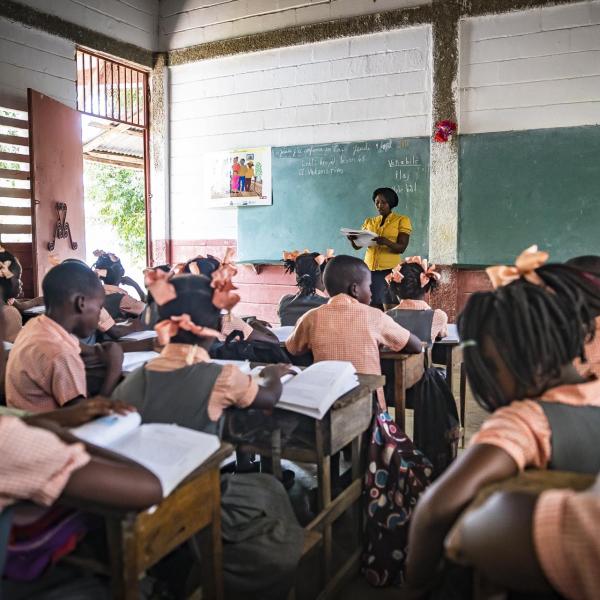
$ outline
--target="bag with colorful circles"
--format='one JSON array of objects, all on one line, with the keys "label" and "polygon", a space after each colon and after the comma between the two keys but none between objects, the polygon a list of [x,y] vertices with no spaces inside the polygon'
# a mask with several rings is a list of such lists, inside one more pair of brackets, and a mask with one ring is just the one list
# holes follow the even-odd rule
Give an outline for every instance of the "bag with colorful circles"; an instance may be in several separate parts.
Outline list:
[{"label": "bag with colorful circles", "polygon": [[365,547],[362,557],[362,572],[371,585],[378,587],[402,583],[406,556],[409,522],[418,499],[431,482],[432,466],[428,459],[420,452],[387,412],[379,411],[375,418],[371,429],[368,450],[368,463],[364,487],[366,518]]}]

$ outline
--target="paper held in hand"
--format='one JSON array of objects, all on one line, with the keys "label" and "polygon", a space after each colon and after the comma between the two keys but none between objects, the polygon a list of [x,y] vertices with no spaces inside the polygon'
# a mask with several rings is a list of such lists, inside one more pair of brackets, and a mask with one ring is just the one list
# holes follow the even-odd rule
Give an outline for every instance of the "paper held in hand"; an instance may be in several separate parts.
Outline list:
[{"label": "paper held in hand", "polygon": [[378,234],[365,230],[360,230],[344,228],[339,229],[343,235],[348,238],[350,236],[355,236],[354,243],[359,247],[366,247],[375,246],[374,238],[376,238]]},{"label": "paper held in hand", "polygon": [[71,429],[71,433],[83,441],[108,449],[141,465],[153,473],[160,481],[164,497],[168,496],[183,479],[206,461],[220,446],[220,439],[216,436],[169,424],[141,424],[141,416],[136,411],[125,415],[111,415],[97,419],[79,427]]},{"label": "paper held in hand", "polygon": [[341,361],[322,361],[312,365],[287,381],[284,385],[280,400],[276,407],[306,415],[321,420],[338,398],[358,386],[358,378],[354,367],[351,362]]}]

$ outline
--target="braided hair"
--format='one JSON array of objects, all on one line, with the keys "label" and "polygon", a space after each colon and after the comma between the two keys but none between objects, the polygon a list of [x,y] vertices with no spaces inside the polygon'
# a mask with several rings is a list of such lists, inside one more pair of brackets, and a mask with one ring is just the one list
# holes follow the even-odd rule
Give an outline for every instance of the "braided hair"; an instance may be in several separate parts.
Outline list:
[{"label": "braided hair", "polygon": [[[213,305],[212,301],[214,290],[211,286],[211,280],[203,275],[181,274],[171,278],[170,283],[176,288],[177,298],[157,307],[158,319],[160,321],[184,314],[190,315],[192,321],[197,325],[220,330],[221,316],[221,311]],[[172,340],[173,342],[192,345],[199,343],[199,338],[190,332],[181,330]]]},{"label": "braided hair", "polygon": [[105,284],[118,286],[125,273],[125,271],[120,259],[113,261],[110,254],[104,253],[97,257],[97,259],[91,268],[99,270],[103,269],[107,272],[106,276],[100,276],[100,278]]},{"label": "braided hair", "polygon": [[403,263],[400,268],[400,272],[403,276],[403,280],[399,283],[392,281],[389,283],[390,290],[398,302],[403,299],[409,299],[418,300],[424,297],[425,294],[436,289],[438,284],[434,277],[430,277],[426,286],[422,287],[420,277],[424,272],[423,267],[417,263]]},{"label": "braided hair", "polygon": [[207,257],[197,257],[186,262],[183,269],[183,273],[193,273],[189,265],[196,265],[199,272],[199,274],[209,277],[218,269],[221,263],[217,258],[209,254]]},{"label": "braided hair", "polygon": [[0,292],[2,296],[1,300],[5,302],[12,298],[18,297],[21,293],[21,288],[22,284],[21,280],[22,272],[22,267],[20,262],[17,257],[0,246],[0,262],[4,263],[10,261],[10,265],[8,265],[8,269],[13,275],[13,277],[0,277]]},{"label": "braided hair", "polygon": [[288,273],[296,273],[296,282],[302,296],[309,296],[315,294],[318,283],[323,271],[325,264],[320,265],[314,260],[320,253],[315,252],[303,254],[298,256],[295,261],[289,259],[284,261],[285,271]]},{"label": "braided hair", "polygon": [[[490,292],[480,292],[472,295],[458,321],[460,335],[464,345],[464,362],[473,393],[478,404],[490,412],[515,400],[543,394],[560,376],[562,367],[569,364],[577,357],[583,357],[584,344],[593,338],[595,329],[594,314],[600,313],[600,288],[584,277],[577,269],[562,264],[548,264],[535,270],[545,287],[533,284],[523,278]],[[484,341],[493,344],[515,382],[516,398],[506,398],[500,386],[495,363],[484,351]]]}]

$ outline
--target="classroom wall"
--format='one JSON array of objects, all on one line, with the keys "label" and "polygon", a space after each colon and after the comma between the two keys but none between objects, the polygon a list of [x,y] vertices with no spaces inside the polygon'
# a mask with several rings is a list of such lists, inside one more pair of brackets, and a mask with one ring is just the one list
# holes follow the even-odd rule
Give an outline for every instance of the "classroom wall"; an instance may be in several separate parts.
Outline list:
[{"label": "classroom wall", "polygon": [[461,24],[460,69],[460,132],[463,134],[596,124],[600,122],[600,2],[596,0],[579,3],[463,20]]},{"label": "classroom wall", "polygon": [[430,3],[431,0],[209,0],[160,0],[160,23],[159,44],[161,49],[170,50],[218,40],[280,29],[287,27],[325,21]]},{"label": "classroom wall", "polygon": [[75,48],[74,44],[65,40],[2,18],[0,18],[0,105],[27,111],[27,88],[31,87],[74,108],[76,101],[76,79]]},{"label": "classroom wall", "polygon": [[18,0],[20,4],[28,5],[40,12],[48,13],[75,24],[82,26],[124,42],[136,45],[149,50],[156,50],[158,45],[158,28],[159,0]]}]

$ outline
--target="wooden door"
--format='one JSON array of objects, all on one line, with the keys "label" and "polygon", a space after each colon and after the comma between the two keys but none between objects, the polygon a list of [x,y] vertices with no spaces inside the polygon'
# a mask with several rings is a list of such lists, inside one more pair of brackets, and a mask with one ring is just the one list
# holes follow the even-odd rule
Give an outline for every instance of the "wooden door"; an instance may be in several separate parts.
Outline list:
[{"label": "wooden door", "polygon": [[55,262],[70,258],[85,259],[85,237],[82,139],[81,132],[81,120],[79,112],[29,88],[28,91],[32,215],[34,287],[41,295],[41,284],[45,275]]}]

